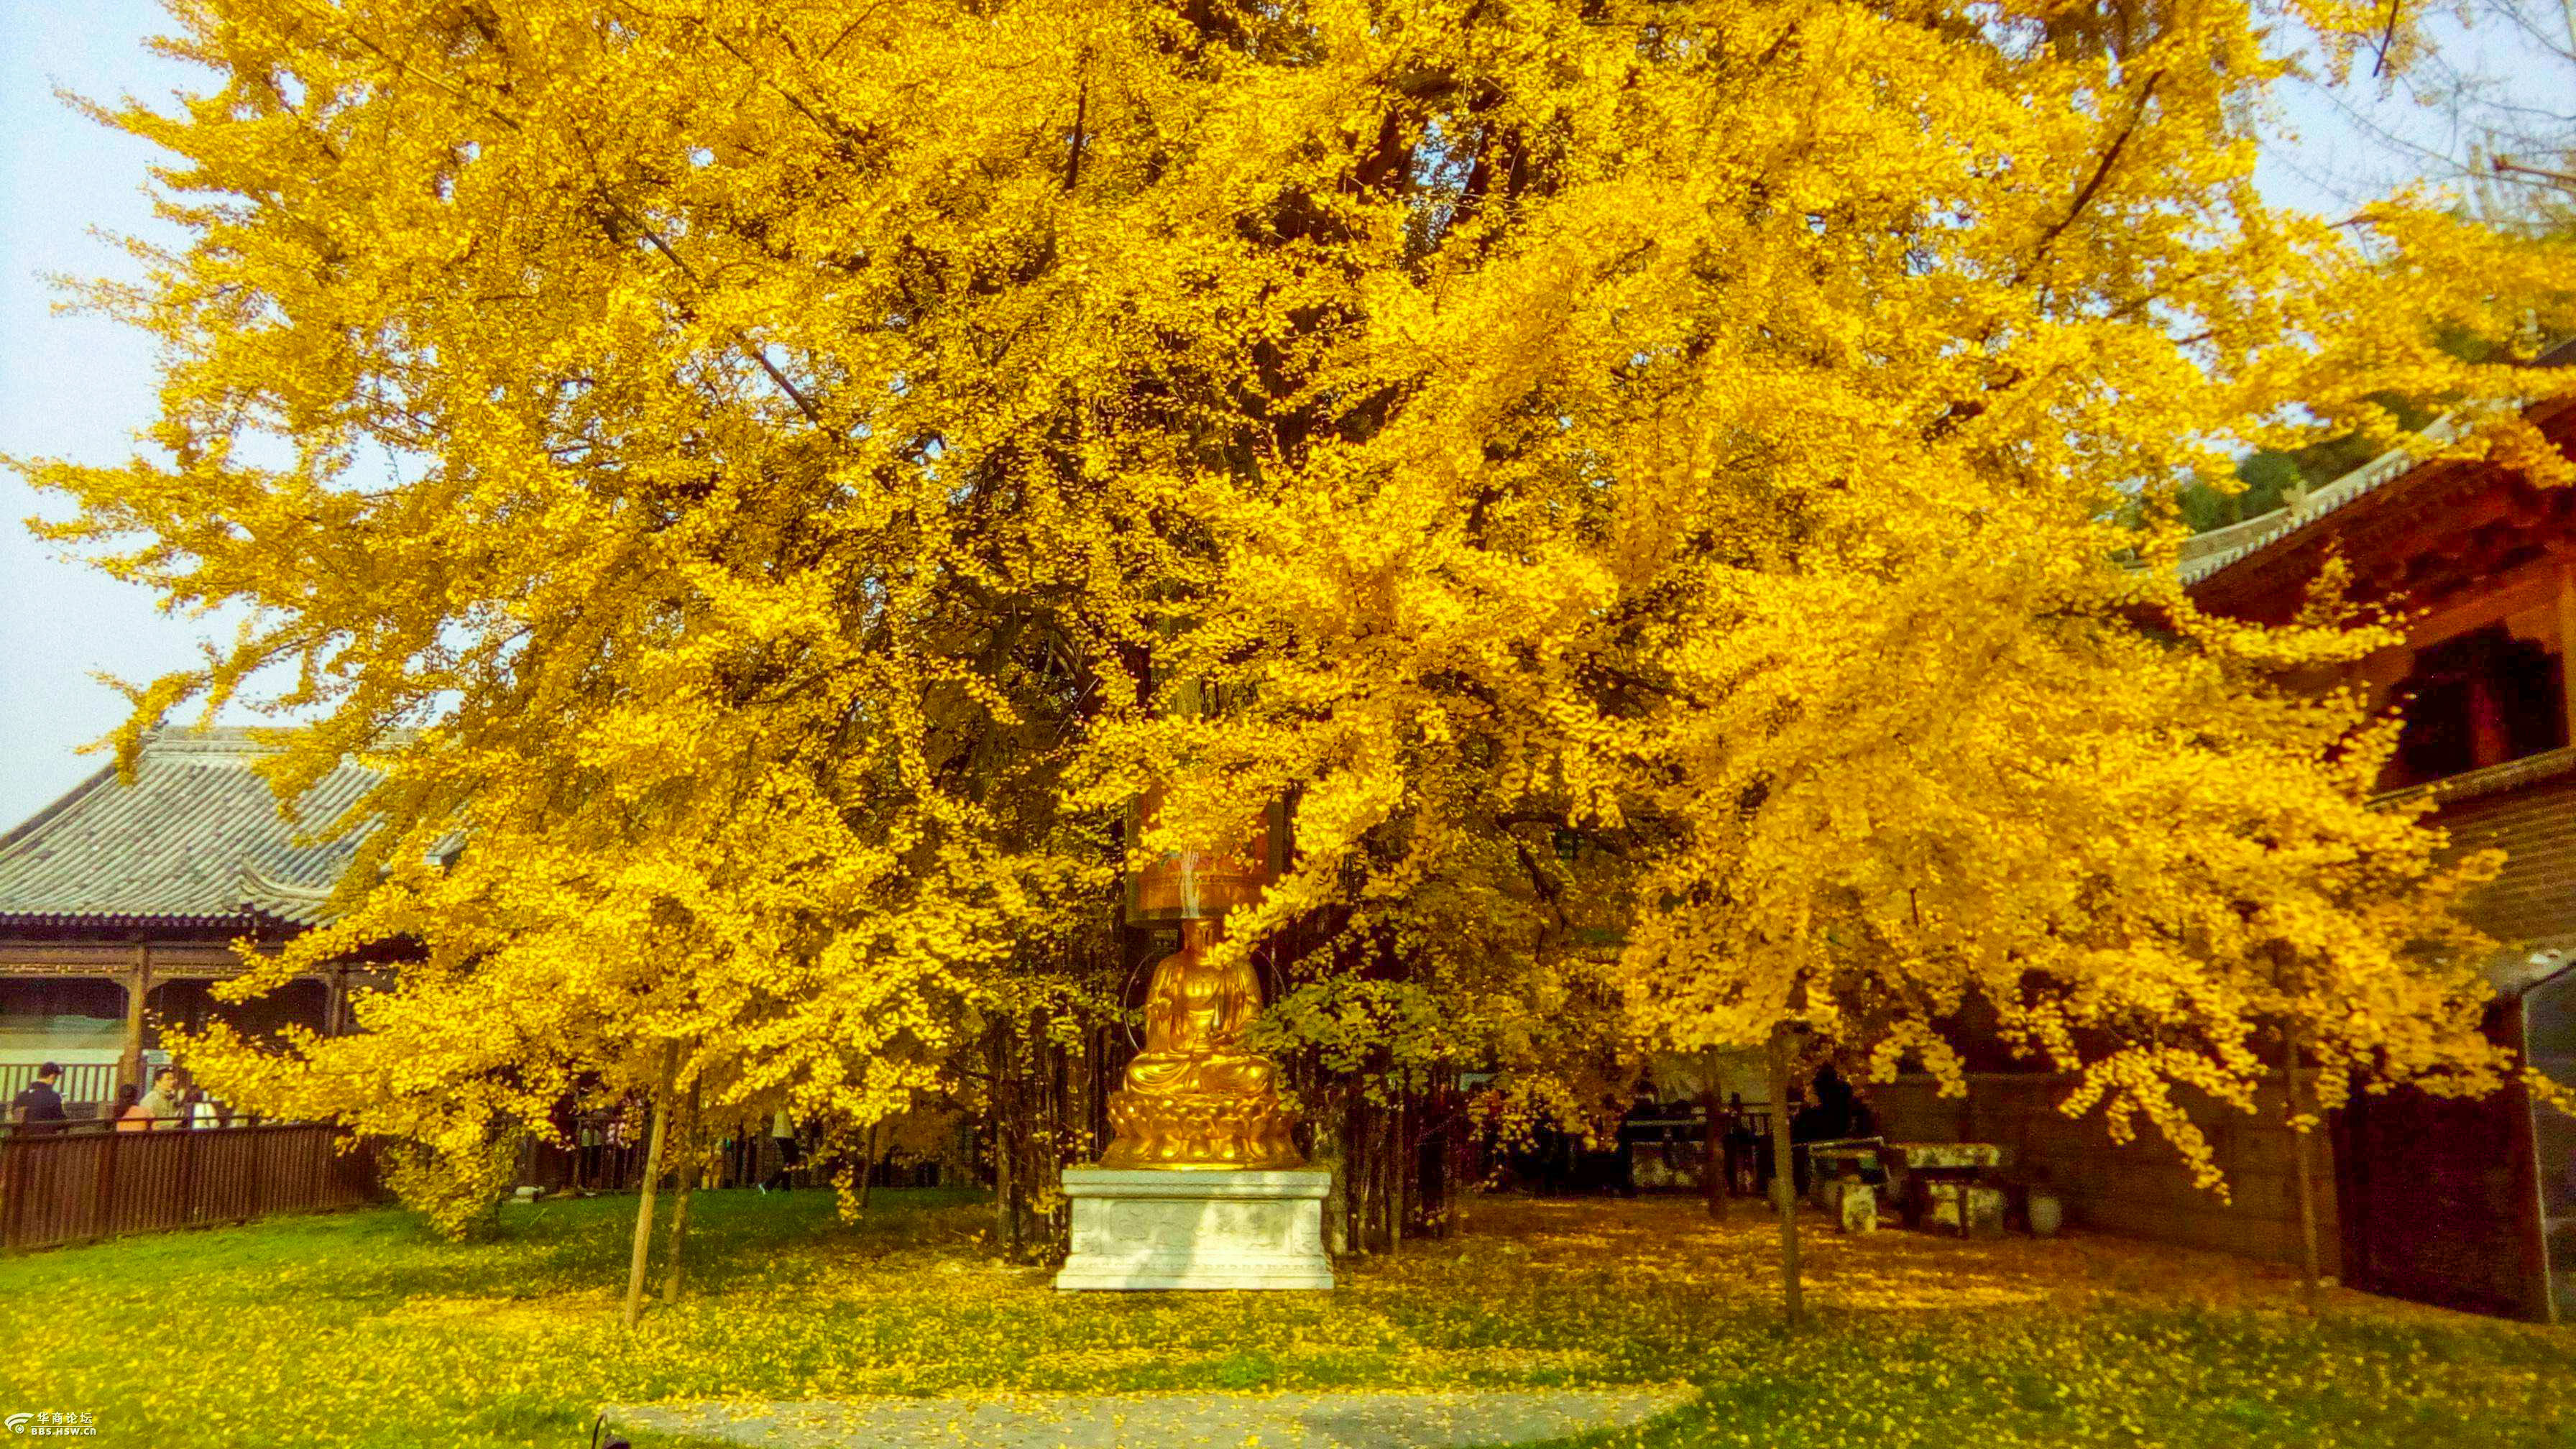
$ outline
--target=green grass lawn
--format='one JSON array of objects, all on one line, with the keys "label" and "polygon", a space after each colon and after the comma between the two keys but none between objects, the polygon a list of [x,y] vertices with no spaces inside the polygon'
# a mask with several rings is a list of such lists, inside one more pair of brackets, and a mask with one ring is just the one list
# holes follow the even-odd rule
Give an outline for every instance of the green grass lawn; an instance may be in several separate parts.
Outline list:
[{"label": "green grass lawn", "polygon": [[1756,1215],[1712,1225],[1688,1202],[1476,1200],[1461,1236],[1351,1265],[1333,1294],[1054,1295],[1045,1270],[996,1263],[983,1240],[988,1213],[953,1193],[884,1193],[859,1225],[837,1223],[827,1193],[700,1195],[691,1293],[630,1335],[617,1322],[631,1198],[509,1206],[500,1243],[443,1245],[395,1209],[150,1237],[0,1260],[0,1410],[91,1411],[104,1445],[570,1446],[584,1443],[596,1404],[674,1398],[774,1399],[965,1393],[1688,1382],[1704,1390],[1696,1406],[1644,1432],[1646,1445],[2051,1446],[2073,1444],[2576,1447],[2576,1331],[2517,1327],[2336,1292],[2311,1319],[2284,1276],[2230,1260],[2096,1238],[1966,1244],[1891,1232],[1864,1239],[1810,1235],[1812,1328],[1784,1338],[1775,1321],[1771,1228]]}]

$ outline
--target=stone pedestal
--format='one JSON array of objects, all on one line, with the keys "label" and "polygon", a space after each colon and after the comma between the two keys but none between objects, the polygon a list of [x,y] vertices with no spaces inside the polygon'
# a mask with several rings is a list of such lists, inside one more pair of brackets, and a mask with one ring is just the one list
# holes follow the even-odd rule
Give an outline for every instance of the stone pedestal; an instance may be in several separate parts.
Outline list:
[{"label": "stone pedestal", "polygon": [[1919,1226],[1927,1231],[1951,1233],[1964,1237],[1999,1237],[2004,1234],[2005,1194],[2001,1187],[1972,1182],[1934,1181],[1920,1183]]},{"label": "stone pedestal", "polygon": [[1071,1253],[1054,1283],[1059,1290],[1242,1290],[1331,1289],[1334,1280],[1322,1244],[1322,1208],[1331,1175],[1324,1170],[1190,1170],[1066,1168],[1062,1188],[1071,1203]]},{"label": "stone pedestal", "polygon": [[1874,1185],[1858,1182],[1836,1182],[1827,1184],[1826,1205],[1828,1214],[1845,1234],[1866,1234],[1875,1232],[1877,1225],[1877,1195]]}]

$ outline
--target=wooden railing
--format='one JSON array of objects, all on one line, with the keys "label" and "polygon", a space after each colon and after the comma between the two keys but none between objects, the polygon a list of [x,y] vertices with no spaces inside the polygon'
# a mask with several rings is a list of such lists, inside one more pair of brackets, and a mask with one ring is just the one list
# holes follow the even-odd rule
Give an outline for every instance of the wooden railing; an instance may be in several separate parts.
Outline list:
[{"label": "wooden railing", "polygon": [[340,1151],[340,1129],[328,1124],[299,1123],[142,1131],[10,1132],[0,1143],[0,1247],[12,1251],[132,1234],[363,1205],[384,1197],[370,1151]]}]

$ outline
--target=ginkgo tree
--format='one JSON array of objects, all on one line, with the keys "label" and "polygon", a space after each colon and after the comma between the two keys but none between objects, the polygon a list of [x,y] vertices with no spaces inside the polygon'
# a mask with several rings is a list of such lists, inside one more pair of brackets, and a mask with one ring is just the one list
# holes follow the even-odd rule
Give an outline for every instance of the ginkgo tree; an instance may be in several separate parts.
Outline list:
[{"label": "ginkgo tree", "polygon": [[[1294,799],[1299,861],[1222,947],[1283,957],[1268,1041],[1338,1071],[1406,1075],[1501,1061],[1535,1084],[1602,1045],[1755,1046],[1797,1027],[1856,1061],[1945,1063],[1944,1024],[1972,997],[2121,1121],[2142,1111],[2206,1164],[2173,1087],[2244,1100],[2264,1022],[2297,1017],[2334,1091],[2355,1075],[2491,1083],[2430,834],[2360,805],[2373,738],[2351,701],[2288,686],[2377,638],[2333,612],[2281,631],[2202,618],[2174,584],[2174,489],[2243,445],[2394,426],[2370,393],[2446,399],[2480,446],[2563,483],[2515,405],[2568,384],[2511,363],[2571,320],[2564,246],[2486,231],[2420,196],[2324,219],[2272,208],[2252,185],[2253,135],[2286,26],[2341,60],[2390,22],[2381,7],[2181,0],[2160,6],[1568,0],[782,3],[778,0],[178,0],[169,49],[208,68],[203,94],[99,114],[167,150],[163,205],[190,241],[97,300],[166,344],[155,452],[121,467],[22,464],[81,510],[52,533],[182,606],[244,605],[255,624],[203,669],[140,686],[126,735],[290,670],[285,790],[358,753],[385,770],[338,919],[278,965],[400,937],[426,958],[358,1012],[370,1034],[267,1059],[209,1042],[207,1068],[463,1160],[583,1082],[742,1116],[781,1103],[864,1122],[961,1080],[982,1035],[1048,998],[1116,1004],[1088,960],[1126,850],[1213,843],[1271,800]],[[1162,784],[1169,808],[1140,841],[1117,834],[1125,803]],[[2467,333],[2496,344],[2478,365],[2437,343]]]}]

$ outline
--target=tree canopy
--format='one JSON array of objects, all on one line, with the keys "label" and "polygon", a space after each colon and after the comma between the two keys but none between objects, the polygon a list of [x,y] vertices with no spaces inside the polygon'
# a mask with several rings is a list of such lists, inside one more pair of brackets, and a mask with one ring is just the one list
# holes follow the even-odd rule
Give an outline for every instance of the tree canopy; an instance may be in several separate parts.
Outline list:
[{"label": "tree canopy", "polygon": [[[396,935],[427,957],[359,1011],[370,1032],[264,1061],[216,1041],[206,1059],[273,1093],[465,1154],[585,1081],[870,1118],[956,1076],[985,1022],[1105,990],[1092,970],[1124,850],[1218,837],[1269,799],[1294,800],[1298,862],[1225,949],[1282,948],[1271,1042],[1340,1066],[1488,1062],[1537,1095],[1604,1044],[1753,1045],[1792,1022],[1851,1059],[1952,1069],[1942,1025],[1972,1007],[2207,1161],[2170,1089],[2248,1100],[2265,1022],[2300,1019],[2326,1070],[2478,1086],[2503,1064],[2472,1030],[2479,989],[2430,832],[2362,801],[2385,730],[2287,681],[2386,638],[2324,597],[2304,625],[2265,631],[2199,615],[2174,583],[2178,489],[2243,448],[2397,425],[2372,393],[2456,398],[2481,446],[2565,482],[2515,407],[2569,382],[2513,363],[2575,312],[2565,243],[2489,230],[2416,196],[2327,220],[2270,207],[2253,185],[2253,119],[2280,67],[2263,26],[2298,26],[2345,62],[2388,24],[2386,7],[1722,0],[888,1],[176,0],[171,48],[211,76],[180,106],[99,111],[168,151],[163,204],[191,241],[100,301],[167,346],[154,449],[126,466],[23,465],[82,509],[57,535],[183,606],[245,605],[256,623],[203,669],[137,688],[134,731],[289,668],[287,788],[357,752],[388,771],[338,925],[301,940],[276,969]],[[1145,842],[1119,837],[1123,802],[1168,780],[1172,806]]]}]

